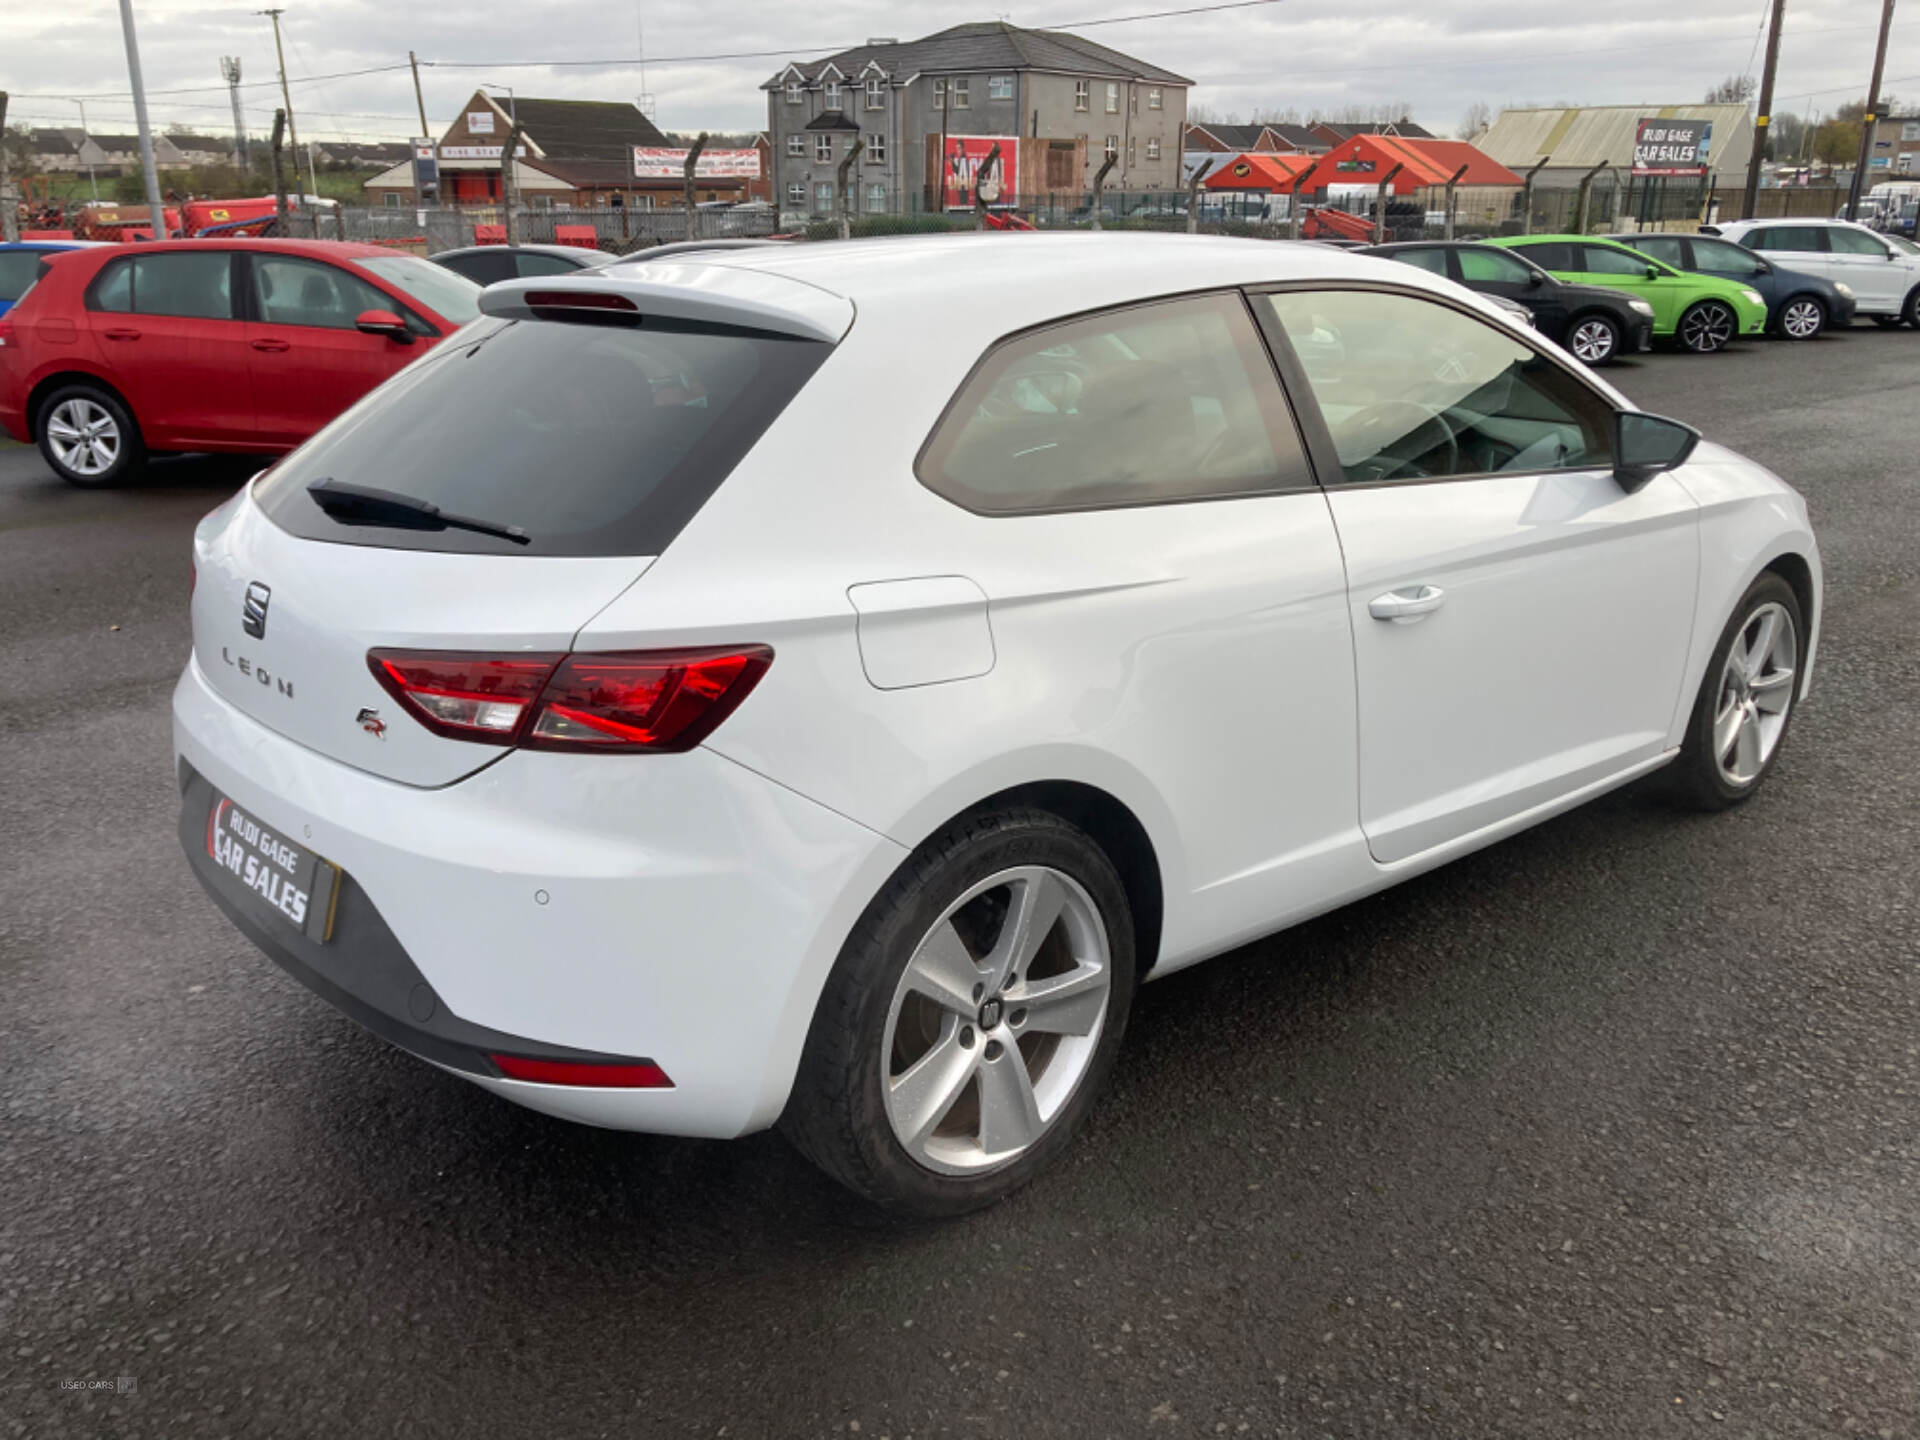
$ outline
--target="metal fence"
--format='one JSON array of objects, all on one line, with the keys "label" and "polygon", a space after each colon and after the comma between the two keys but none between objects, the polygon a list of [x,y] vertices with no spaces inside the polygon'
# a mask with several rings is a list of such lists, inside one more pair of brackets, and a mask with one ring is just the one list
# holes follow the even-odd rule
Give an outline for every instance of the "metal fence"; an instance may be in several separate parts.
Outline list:
[{"label": "metal fence", "polygon": [[[1300,201],[1302,215],[1309,206],[1341,211],[1363,222],[1361,233],[1378,224],[1386,240],[1432,239],[1450,233],[1459,240],[1525,233],[1685,230],[1740,212],[1741,192],[1694,180],[1648,180],[1604,170],[1586,187],[1546,186],[1429,188],[1387,197],[1384,218],[1376,213],[1377,193],[1357,186]],[[1192,201],[1184,190],[1044,195],[990,212],[997,218],[1042,231],[1085,229],[1171,231],[1281,239],[1295,234],[1292,196],[1201,190]],[[683,209],[521,209],[516,226],[523,243],[588,243],[612,253],[626,253],[684,239],[789,235],[816,241],[838,237],[843,218],[830,209],[750,207]],[[500,207],[430,208],[388,206],[346,209],[290,220],[291,233],[378,243],[431,254],[497,237],[505,216]],[[929,209],[924,191],[891,192],[856,186],[845,222],[851,238],[972,230],[983,224],[979,213],[965,208]],[[1844,203],[1845,191],[1797,188],[1760,190],[1757,215],[1830,215]]]}]

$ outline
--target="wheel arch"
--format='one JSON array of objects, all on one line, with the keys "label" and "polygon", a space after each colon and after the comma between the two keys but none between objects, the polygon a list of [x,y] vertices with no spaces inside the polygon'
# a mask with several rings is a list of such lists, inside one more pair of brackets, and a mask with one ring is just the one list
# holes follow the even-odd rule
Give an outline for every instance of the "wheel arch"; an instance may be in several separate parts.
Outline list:
[{"label": "wheel arch", "polygon": [[1816,583],[1812,566],[1806,557],[1797,551],[1789,549],[1773,556],[1758,572],[1778,574],[1793,591],[1800,608],[1808,639],[1808,662],[1803,668],[1800,697],[1804,698],[1810,684],[1813,638],[1818,635],[1820,588]]},{"label": "wheel arch", "polygon": [[29,443],[39,441],[36,423],[41,408],[48,397],[62,386],[84,383],[105,391],[123,408],[138,430],[140,423],[132,405],[124,393],[104,377],[84,369],[71,368],[55,371],[36,381],[30,389],[26,403],[24,421]]},{"label": "wheel arch", "polygon": [[1132,911],[1141,979],[1147,975],[1158,961],[1164,918],[1165,892],[1159,857],[1145,826],[1126,804],[1104,789],[1080,781],[1044,780],[1016,785],[987,796],[949,819],[948,825],[969,815],[1010,808],[1039,809],[1060,817],[1087,833],[1115,865]]}]

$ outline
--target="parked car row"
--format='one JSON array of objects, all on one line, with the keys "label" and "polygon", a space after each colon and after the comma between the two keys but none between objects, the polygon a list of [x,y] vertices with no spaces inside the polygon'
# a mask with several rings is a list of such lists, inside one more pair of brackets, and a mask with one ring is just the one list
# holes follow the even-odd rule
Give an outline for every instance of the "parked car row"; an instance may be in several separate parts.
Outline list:
[{"label": "parked car row", "polygon": [[1509,236],[1474,242],[1415,241],[1371,247],[1369,252],[1442,274],[1478,292],[1522,304],[1532,313],[1536,327],[1588,364],[1602,364],[1668,339],[1695,353],[1714,353],[1734,339],[1770,332],[1795,341],[1812,340],[1829,328],[1846,328],[1858,314],[1886,327],[1905,322],[1920,329],[1920,246],[1849,222],[1816,220],[1742,221],[1686,234],[1554,235]]}]

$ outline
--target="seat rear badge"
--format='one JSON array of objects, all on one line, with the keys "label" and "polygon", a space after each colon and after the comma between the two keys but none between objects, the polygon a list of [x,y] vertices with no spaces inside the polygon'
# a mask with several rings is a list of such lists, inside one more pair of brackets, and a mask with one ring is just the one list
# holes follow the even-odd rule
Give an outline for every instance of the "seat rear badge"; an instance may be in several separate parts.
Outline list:
[{"label": "seat rear badge", "polygon": [[359,710],[357,717],[357,722],[363,730],[377,738],[384,740],[387,727],[376,708],[367,707]]}]

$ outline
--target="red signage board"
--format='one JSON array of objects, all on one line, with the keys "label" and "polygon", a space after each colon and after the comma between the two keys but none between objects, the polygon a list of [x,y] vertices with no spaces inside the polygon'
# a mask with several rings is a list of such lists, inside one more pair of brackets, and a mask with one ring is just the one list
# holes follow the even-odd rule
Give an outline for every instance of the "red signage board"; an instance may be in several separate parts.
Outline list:
[{"label": "red signage board", "polygon": [[972,209],[977,198],[992,208],[1017,205],[1018,137],[984,137],[948,135],[945,139],[942,169],[943,208]]}]

